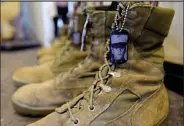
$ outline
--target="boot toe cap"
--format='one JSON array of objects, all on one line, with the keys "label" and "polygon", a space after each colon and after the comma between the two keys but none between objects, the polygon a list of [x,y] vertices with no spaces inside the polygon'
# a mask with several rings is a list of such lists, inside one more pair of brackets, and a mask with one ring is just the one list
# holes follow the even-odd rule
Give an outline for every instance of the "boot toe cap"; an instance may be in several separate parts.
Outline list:
[{"label": "boot toe cap", "polygon": [[12,102],[21,106],[26,106],[31,107],[36,105],[36,102],[38,102],[36,98],[35,92],[36,90],[36,85],[34,84],[28,84],[30,85],[26,85],[20,88],[13,94],[12,98]]},{"label": "boot toe cap", "polygon": [[13,77],[12,75],[12,79],[18,83],[24,84],[33,83],[38,83],[51,79],[53,76],[54,78],[54,75],[51,70],[49,66],[44,64],[43,65],[37,66],[26,67],[20,68],[14,72]]},{"label": "boot toe cap", "polygon": [[14,81],[21,83],[25,83],[23,84],[28,83],[29,83],[35,80],[34,79],[32,76],[33,75],[35,75],[34,69],[32,69],[29,67],[22,67],[24,68],[20,68],[14,72],[12,77]]}]

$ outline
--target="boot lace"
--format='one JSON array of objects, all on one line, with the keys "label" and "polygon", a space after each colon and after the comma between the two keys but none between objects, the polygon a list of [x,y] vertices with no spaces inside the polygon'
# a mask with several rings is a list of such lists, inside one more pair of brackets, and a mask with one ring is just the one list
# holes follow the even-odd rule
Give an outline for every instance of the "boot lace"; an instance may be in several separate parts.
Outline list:
[{"label": "boot lace", "polygon": [[[96,80],[92,83],[91,87],[86,91],[85,91],[81,94],[69,102],[68,102],[59,108],[56,109],[56,112],[59,113],[63,113],[64,111],[68,111],[71,119],[74,123],[75,124],[77,124],[79,120],[76,118],[74,116],[72,112],[72,108],[75,108],[80,109],[81,105],[83,99],[88,99],[88,98],[85,98],[88,94],[89,98],[89,103],[88,109],[91,111],[94,111],[95,107],[93,103],[96,90],[97,91],[99,91],[98,94],[102,91],[106,93],[110,92],[112,88],[105,84],[106,83],[108,78],[111,76],[120,75],[115,72],[113,72],[114,67],[115,69],[114,65],[109,62],[108,61],[108,54],[110,49],[109,48],[109,39],[106,44],[107,51],[106,52],[104,56],[105,62],[105,64],[100,67],[98,72],[97,75],[98,76]],[[108,73],[106,75],[102,75],[102,70],[105,68],[107,68]]]}]

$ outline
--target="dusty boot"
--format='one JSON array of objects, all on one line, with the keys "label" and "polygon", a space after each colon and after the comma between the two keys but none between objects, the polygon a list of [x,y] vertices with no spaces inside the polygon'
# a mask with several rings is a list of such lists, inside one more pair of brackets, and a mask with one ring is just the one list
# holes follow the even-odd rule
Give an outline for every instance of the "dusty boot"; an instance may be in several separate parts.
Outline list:
[{"label": "dusty boot", "polygon": [[[162,45],[165,37],[167,36],[174,13],[174,11],[170,9],[149,6],[147,5],[129,5],[130,8],[126,17],[125,25],[122,29],[127,29],[129,34],[128,41],[128,61],[126,61],[126,52],[122,53],[124,58],[121,57],[124,62],[125,63],[113,65],[109,60],[105,58],[106,63],[101,67],[91,87],[86,91],[61,107],[56,109],[57,110],[40,120],[28,126],[48,126],[52,125],[57,126],[71,126],[75,125],[86,126],[99,126],[103,125],[110,126],[158,126],[166,119],[168,112],[168,95],[163,83],[164,72],[163,65],[164,58],[163,47]],[[127,5],[120,4],[124,11],[125,9],[126,11]],[[124,40],[127,36],[126,32],[123,32],[120,37],[124,36]],[[119,44],[120,41],[114,41],[114,40],[110,42]],[[124,44],[123,48],[120,49],[124,50],[127,44]],[[117,56],[114,61],[120,61]],[[125,19],[120,17],[116,19]],[[111,40],[114,38],[111,35]],[[109,54],[109,49],[106,53]],[[111,62],[113,61],[110,56]]]},{"label": "dusty boot", "polygon": [[[18,86],[21,86],[28,83],[39,83],[50,79],[54,77],[59,73],[68,71],[69,69],[70,68],[75,65],[81,61],[88,55],[89,51],[89,49],[88,49],[85,51],[80,51],[80,42],[78,45],[72,42],[68,41],[66,47],[65,45],[65,49],[62,49],[58,56],[56,57],[54,61],[50,61],[46,63],[39,65],[32,66],[28,67],[23,67],[16,70],[13,75],[13,80],[14,80],[19,83],[15,83],[17,87]],[[81,31],[82,33],[83,25],[78,25],[78,31]],[[78,22],[83,22],[84,25],[85,19],[84,15],[83,18],[77,18],[81,21]],[[57,69],[57,72],[55,72],[55,69]],[[89,45],[88,43],[88,45],[87,48]],[[82,15],[81,13],[80,15]]]},{"label": "dusty boot", "polygon": [[57,52],[61,52],[60,51],[64,46],[66,44],[67,38],[67,26],[64,25],[61,30],[61,34],[59,38],[53,39],[55,40],[51,43],[51,47],[49,48],[43,48],[39,49],[37,53],[37,57],[41,58],[46,55],[46,56],[49,55],[53,55],[51,56],[55,57],[55,55]]},{"label": "dusty boot", "polygon": [[10,40],[14,38],[15,34],[16,31],[15,26],[13,26],[10,22],[15,19],[20,12],[20,2],[1,2],[1,25],[0,29],[1,29],[0,33],[0,37],[2,41],[0,43],[2,42],[6,42],[6,40]]},{"label": "dusty boot", "polygon": [[49,48],[45,48],[38,50],[37,54],[38,58],[38,64],[42,64],[55,59],[56,56],[60,54],[65,47],[68,40],[67,40],[65,36],[65,39],[55,39],[51,47]]},{"label": "dusty boot", "polygon": [[63,39],[63,36],[62,38],[58,38],[54,39],[54,40],[51,45],[51,47],[47,48],[47,47],[39,49],[37,52],[37,56],[39,59],[43,57],[44,56],[50,55],[55,56],[55,54],[61,50],[63,46],[64,48],[65,45],[67,40],[65,36]]},{"label": "dusty boot", "polygon": [[16,31],[14,26],[12,26],[9,22],[2,20],[1,19],[1,24],[2,28],[1,26],[1,32],[0,36],[2,41],[0,42],[7,42],[2,40],[9,40],[13,39],[14,35],[15,35],[15,31]]},{"label": "dusty boot", "polygon": [[67,36],[64,36],[60,39],[55,39],[51,47],[49,48],[45,48],[41,49],[36,53],[38,54],[39,52],[40,56],[38,56],[38,64],[42,64],[55,59],[56,56],[57,58],[57,54],[58,55],[62,52],[63,52],[67,45],[68,41],[71,41],[67,39]]},{"label": "dusty boot", "polygon": [[70,100],[74,97],[78,95],[83,91],[86,90],[94,79],[96,73],[101,65],[104,63],[103,60],[105,48],[105,43],[109,34],[111,30],[111,25],[114,19],[115,15],[115,11],[100,11],[90,10],[89,15],[89,20],[91,20],[87,23],[91,24],[91,28],[87,30],[89,32],[94,31],[91,35],[93,39],[91,42],[92,45],[90,54],[87,58],[72,69],[64,74],[59,75],[55,78],[51,80],[42,83],[36,84],[30,84],[22,87],[16,91],[12,97],[12,99],[13,105],[16,111],[22,114],[31,115],[44,115],[48,114],[52,112],[59,106]]}]

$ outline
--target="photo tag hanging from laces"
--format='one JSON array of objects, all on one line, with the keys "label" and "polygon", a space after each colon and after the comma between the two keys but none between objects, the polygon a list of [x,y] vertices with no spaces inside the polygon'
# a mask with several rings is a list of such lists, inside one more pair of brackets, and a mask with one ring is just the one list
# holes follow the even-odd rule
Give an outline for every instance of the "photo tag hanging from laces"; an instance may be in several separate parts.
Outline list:
[{"label": "photo tag hanging from laces", "polygon": [[78,26],[79,21],[79,17],[78,16],[74,16],[73,19],[73,27],[74,29],[71,35],[72,37],[72,43],[75,45],[79,45],[81,42],[81,38],[82,32],[79,31],[79,24]]},{"label": "photo tag hanging from laces", "polygon": [[72,32],[72,43],[76,45],[79,45],[81,42],[81,37],[82,33],[78,31],[79,32]]},{"label": "photo tag hanging from laces", "polygon": [[120,64],[125,63],[128,59],[128,47],[127,49],[128,41],[128,32],[125,30],[119,31],[121,30],[113,30],[110,34],[110,62],[114,64]]}]

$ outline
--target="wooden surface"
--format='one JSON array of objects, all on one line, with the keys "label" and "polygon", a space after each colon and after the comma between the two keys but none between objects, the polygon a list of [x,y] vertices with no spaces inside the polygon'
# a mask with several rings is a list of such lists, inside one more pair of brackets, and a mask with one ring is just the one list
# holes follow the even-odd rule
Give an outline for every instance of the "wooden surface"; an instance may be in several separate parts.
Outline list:
[{"label": "wooden surface", "polygon": [[[39,119],[40,118],[25,117],[17,114],[13,109],[11,103],[11,97],[13,93],[16,89],[13,84],[14,83],[11,77],[12,77],[13,72],[19,67],[23,66],[34,65],[36,64],[36,49],[32,49],[30,50],[19,51],[13,52],[1,52],[1,126],[24,126]],[[183,110],[184,112],[183,106],[183,102],[184,98],[181,96],[171,91],[167,91],[169,92],[170,110],[169,116],[168,118],[169,126],[183,126]],[[176,86],[178,85],[176,84],[175,84]]]}]

